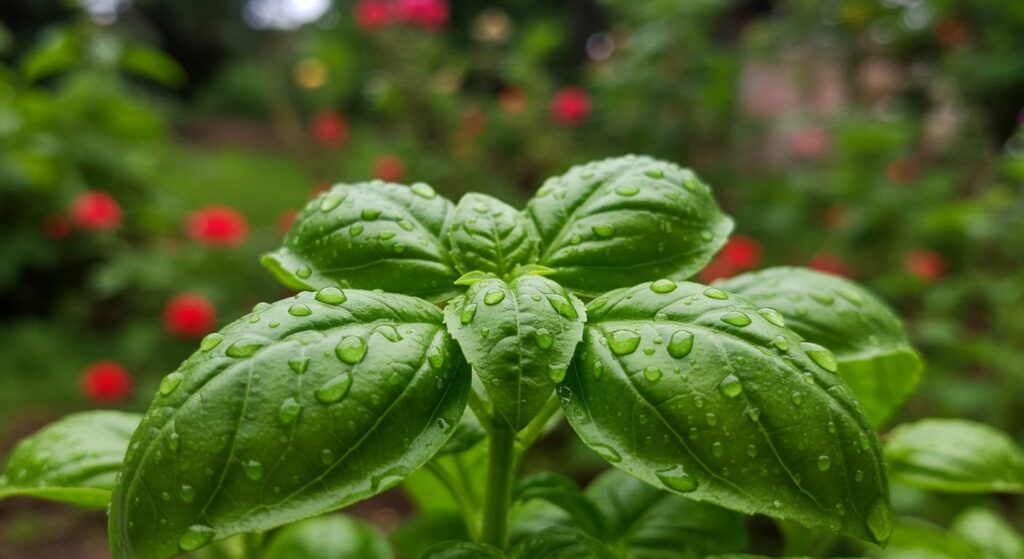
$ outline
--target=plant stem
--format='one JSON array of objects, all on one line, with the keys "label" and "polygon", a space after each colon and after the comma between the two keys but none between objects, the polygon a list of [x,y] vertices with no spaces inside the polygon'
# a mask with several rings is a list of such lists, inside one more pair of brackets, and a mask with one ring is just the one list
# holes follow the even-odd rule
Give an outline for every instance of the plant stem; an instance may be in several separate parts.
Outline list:
[{"label": "plant stem", "polygon": [[545,428],[550,420],[560,409],[560,405],[556,396],[552,395],[534,419],[521,431],[517,437],[518,446],[516,458],[518,460],[536,441],[543,433]]},{"label": "plant stem", "polygon": [[492,423],[488,440],[488,465],[484,506],[482,541],[501,549],[505,549],[508,533],[508,510],[510,505],[512,484],[515,472],[515,432],[501,420],[497,420]]},{"label": "plant stem", "polygon": [[445,467],[434,461],[427,463],[427,468],[449,492],[458,505],[466,525],[467,531],[471,539],[476,540],[479,538],[479,531],[477,513],[476,508],[463,483],[448,472]]}]

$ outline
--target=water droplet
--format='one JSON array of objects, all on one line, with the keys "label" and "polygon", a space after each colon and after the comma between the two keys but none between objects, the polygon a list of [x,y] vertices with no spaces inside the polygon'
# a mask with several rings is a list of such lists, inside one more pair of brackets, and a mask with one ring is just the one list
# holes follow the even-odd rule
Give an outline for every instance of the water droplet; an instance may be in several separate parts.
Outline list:
[{"label": "water droplet", "polygon": [[727,300],[729,297],[727,293],[717,288],[712,287],[703,291],[704,295],[709,298],[721,300]]},{"label": "water droplet", "polygon": [[289,425],[295,422],[299,415],[302,409],[302,405],[294,398],[288,397],[282,404],[279,409],[278,417],[281,423],[285,425]]},{"label": "water droplet", "polygon": [[350,365],[354,365],[363,361],[367,352],[367,346],[365,341],[359,336],[345,336],[339,343],[335,350],[337,357],[343,362]]},{"label": "water droplet", "polygon": [[235,342],[230,345],[225,352],[227,356],[238,358],[246,357],[250,356],[264,346],[263,342],[257,340],[247,339],[243,339]]},{"label": "water droplet", "polygon": [[344,199],[345,196],[340,192],[328,192],[321,201],[320,208],[324,212],[330,211],[338,207]]},{"label": "water droplet", "polygon": [[812,299],[816,301],[825,306],[831,306],[834,302],[834,297],[826,293],[818,291],[811,291],[810,295]]},{"label": "water droplet", "polygon": [[653,382],[659,380],[662,375],[662,371],[658,367],[654,366],[647,366],[643,371],[644,376],[648,380]]},{"label": "water droplet", "polygon": [[837,371],[837,362],[833,353],[829,350],[822,346],[808,342],[802,342],[801,347],[816,364],[825,370],[833,373]]},{"label": "water droplet", "polygon": [[677,492],[686,493],[695,491],[698,486],[697,480],[692,476],[685,472],[682,466],[675,466],[675,467],[655,472],[658,479],[668,488]]},{"label": "water droplet", "polygon": [[578,314],[573,304],[568,299],[561,297],[549,298],[549,302],[556,311],[562,316],[570,320],[575,320],[578,318]]},{"label": "water droplet", "polygon": [[710,241],[713,239],[713,235],[711,231],[705,230],[700,233],[701,238],[705,241]]},{"label": "water droplet", "polygon": [[395,236],[395,232],[391,231],[383,231],[377,236],[381,240],[388,240],[394,237]]},{"label": "water droplet", "polygon": [[190,485],[182,485],[179,490],[179,497],[183,502],[188,503],[192,503],[195,498],[195,492],[194,488]]},{"label": "water droplet", "polygon": [[198,549],[206,545],[212,541],[216,534],[215,530],[209,526],[201,525],[191,525],[178,540],[178,544],[181,550],[188,552]]},{"label": "water droplet", "polygon": [[388,324],[381,324],[374,331],[379,334],[387,340],[393,343],[401,341],[403,338],[395,326]]},{"label": "water droplet", "polygon": [[722,457],[724,450],[724,448],[721,442],[716,441],[712,444],[711,448],[713,456],[718,457]]},{"label": "water droplet", "polygon": [[754,422],[758,422],[761,414],[761,409],[754,407],[756,408],[748,408],[747,412],[749,419]]},{"label": "water droplet", "polygon": [[772,342],[777,349],[781,351],[787,351],[789,348],[789,341],[785,336],[780,334],[775,337]]},{"label": "water droplet", "polygon": [[589,311],[596,311],[602,308],[607,304],[608,300],[603,298],[593,300],[588,306]]},{"label": "water droplet", "polygon": [[381,210],[374,208],[364,208],[361,213],[361,218],[366,221],[373,221],[379,218],[381,214]]},{"label": "water droplet", "polygon": [[311,315],[312,313],[311,309],[305,304],[294,304],[289,307],[288,312],[291,316],[302,317]]},{"label": "water droplet", "polygon": [[831,434],[836,434],[837,432],[837,428],[836,424],[832,421],[828,421],[827,424],[827,431]]},{"label": "water droplet", "polygon": [[638,194],[640,190],[637,186],[633,185],[622,185],[615,190],[616,193],[622,196],[630,197]]},{"label": "water droplet", "polygon": [[484,297],[484,302],[488,305],[495,305],[499,303],[504,300],[505,296],[504,290],[496,289],[492,289],[487,292]]},{"label": "water droplet", "polygon": [[334,460],[333,453],[331,449],[322,449],[320,456],[321,462],[325,465],[331,465]]},{"label": "water droplet", "polygon": [[721,393],[727,397],[734,398],[742,392],[742,385],[740,379],[733,374],[729,374],[721,381],[718,387]]},{"label": "water droplet", "polygon": [[364,225],[361,223],[357,223],[349,226],[349,232],[350,236],[355,237],[360,235],[364,230]]},{"label": "water droplet", "polygon": [[431,199],[435,197],[436,193],[434,189],[426,183],[419,182],[412,185],[410,189],[416,195],[426,199]]},{"label": "water droplet", "polygon": [[677,284],[671,280],[665,279],[660,279],[650,284],[650,290],[656,293],[663,294],[668,293],[673,291],[677,288]]},{"label": "water droplet", "polygon": [[179,447],[180,443],[180,436],[177,432],[172,432],[169,436],[168,441],[168,445],[172,451],[176,451]]},{"label": "water droplet", "polygon": [[464,306],[461,310],[459,314],[460,322],[463,324],[467,324],[471,323],[475,316],[477,309],[478,308],[476,304],[469,304]]},{"label": "water droplet", "polygon": [[609,338],[609,347],[612,352],[617,355],[627,355],[633,353],[637,348],[640,342],[641,338],[639,334],[631,330],[622,329],[612,332]]},{"label": "water droplet", "polygon": [[218,333],[211,333],[203,338],[200,344],[201,351],[208,352],[221,344],[224,338],[222,334]]},{"label": "water droplet", "polygon": [[693,346],[694,336],[692,332],[684,330],[677,330],[671,337],[667,348],[670,355],[675,358],[682,358],[688,355],[691,351]]},{"label": "water droplet", "polygon": [[553,336],[549,330],[545,328],[539,328],[535,334],[535,340],[537,345],[542,349],[549,349],[553,344],[554,339]]},{"label": "water droplet", "polygon": [[708,412],[705,416],[705,420],[708,426],[715,426],[718,422],[718,418],[716,414],[712,412]]},{"label": "water droplet", "polygon": [[891,506],[882,498],[878,498],[874,503],[869,510],[867,518],[868,528],[877,541],[883,541],[887,539],[892,531],[893,523],[893,512]]},{"label": "water droplet", "polygon": [[583,239],[583,237],[579,235],[573,235],[570,239],[571,244],[576,245],[578,245],[582,243]]},{"label": "water droplet", "polygon": [[662,170],[658,169],[651,169],[646,171],[645,170],[645,175],[650,178],[657,179],[663,178],[664,174]]},{"label": "water droplet", "polygon": [[862,470],[856,470],[855,473],[854,478],[857,483],[862,482],[864,477],[864,474]]},{"label": "water droplet", "polygon": [[649,356],[653,355],[656,351],[654,347],[647,347],[642,350],[644,354]]},{"label": "water droplet", "polygon": [[427,350],[426,354],[430,367],[435,370],[440,369],[444,362],[444,355],[440,348],[436,346],[432,346]]},{"label": "water droplet", "polygon": [[604,238],[609,238],[613,236],[615,232],[614,226],[606,224],[596,225],[592,227],[592,231],[597,237]]},{"label": "water droplet", "polygon": [[802,401],[802,394],[799,392],[793,392],[791,395],[791,399],[794,405],[798,405],[797,406],[801,405]]},{"label": "water droplet", "polygon": [[407,247],[404,243],[395,243],[393,246],[393,251],[397,254],[403,254]]},{"label": "water droplet", "polygon": [[774,325],[780,327],[785,327],[785,321],[781,313],[771,308],[766,307],[760,309],[757,311],[765,320]]},{"label": "water droplet", "polygon": [[172,372],[163,378],[160,384],[159,389],[160,395],[167,396],[173,393],[178,387],[184,379],[184,375],[179,372]]},{"label": "water droplet", "polygon": [[403,219],[400,219],[397,223],[403,230],[408,231],[412,231],[414,228],[413,224],[407,220]]},{"label": "water droplet", "polygon": [[263,475],[263,467],[261,463],[255,460],[250,460],[244,464],[244,470],[247,477],[254,481],[261,479]]},{"label": "water droplet", "polygon": [[548,369],[548,376],[552,382],[559,383],[563,381],[565,377],[566,372],[566,368],[564,366],[554,365],[550,365]]},{"label": "water droplet", "polygon": [[817,458],[817,466],[818,470],[824,472],[829,470],[831,466],[831,461],[829,457],[825,455],[822,455]]},{"label": "water droplet", "polygon": [[309,278],[312,274],[312,270],[308,265],[303,265],[298,268],[295,273],[297,277],[301,279],[305,279]]},{"label": "water droplet", "polygon": [[315,299],[322,303],[332,305],[337,305],[345,303],[347,300],[347,296],[341,290],[336,287],[325,287],[317,292]]},{"label": "water droplet", "polygon": [[604,365],[599,359],[595,359],[593,363],[592,370],[595,379],[600,379],[604,372]]},{"label": "water droplet", "polygon": [[340,400],[346,396],[352,384],[352,376],[347,371],[332,378],[327,381],[314,391],[314,395],[321,403],[328,404],[334,403]]},{"label": "water droplet", "polygon": [[292,371],[297,374],[301,375],[305,372],[308,366],[310,359],[308,358],[294,358],[289,360],[288,364]]},{"label": "water droplet", "polygon": [[745,327],[751,323],[751,319],[745,313],[738,311],[730,311],[721,316],[722,321],[728,324],[739,327]]},{"label": "water droplet", "polygon": [[599,443],[594,443],[589,445],[597,454],[610,463],[619,463],[622,459],[620,453],[613,448],[607,445]]}]

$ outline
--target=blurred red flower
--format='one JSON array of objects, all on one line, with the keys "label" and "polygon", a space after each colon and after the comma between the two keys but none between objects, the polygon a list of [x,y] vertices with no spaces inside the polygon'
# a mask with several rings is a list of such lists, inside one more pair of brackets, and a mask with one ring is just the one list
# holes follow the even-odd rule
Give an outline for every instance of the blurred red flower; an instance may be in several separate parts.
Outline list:
[{"label": "blurred red flower", "polygon": [[846,277],[853,278],[853,271],[851,267],[837,255],[826,252],[821,252],[809,258],[808,267],[823,272]]},{"label": "blurred red flower", "polygon": [[738,235],[731,238],[715,257],[700,273],[701,280],[705,283],[710,283],[718,279],[727,278],[742,272],[748,271],[760,265],[762,260],[761,245],[756,239],[742,235]]},{"label": "blurred red flower", "polygon": [[287,233],[290,229],[295,220],[299,214],[299,210],[286,210],[279,215],[278,223],[279,231],[283,234]]},{"label": "blurred red flower", "polygon": [[430,29],[441,29],[447,24],[449,17],[449,8],[447,0],[397,0],[395,7],[398,17],[404,22]]},{"label": "blurred red flower", "polygon": [[43,224],[43,231],[46,236],[53,240],[61,239],[67,237],[72,232],[72,225],[70,219],[61,214],[52,214],[47,216]]},{"label": "blurred red flower", "polygon": [[85,369],[81,378],[81,387],[86,397],[97,403],[113,403],[125,400],[132,389],[132,378],[124,367],[113,361],[106,360],[94,363]]},{"label": "blurred red flower", "polygon": [[396,155],[390,154],[385,154],[376,158],[373,164],[374,177],[384,181],[393,182],[401,181],[405,174],[405,165],[402,159]]},{"label": "blurred red flower", "polygon": [[359,27],[365,30],[373,30],[387,25],[391,23],[393,18],[392,10],[390,4],[383,0],[358,0],[354,7],[354,15],[356,23]]},{"label": "blurred red flower", "polygon": [[167,303],[164,313],[164,323],[168,332],[173,335],[186,338],[195,338],[200,337],[210,332],[215,328],[216,320],[216,311],[211,302],[203,296],[193,293],[184,293],[173,298]]},{"label": "blurred red flower", "polygon": [[312,132],[317,141],[326,146],[335,147],[339,147],[343,145],[347,142],[349,135],[349,127],[347,122],[338,112],[327,110],[318,113],[314,116],[311,125]]},{"label": "blurred red flower", "polygon": [[925,249],[909,250],[903,255],[903,262],[905,269],[923,281],[929,283],[935,282],[945,276],[948,266],[945,258],[937,252]]},{"label": "blurred red flower", "polygon": [[584,89],[577,87],[566,87],[556,91],[551,101],[550,107],[551,117],[556,123],[568,126],[577,126],[583,124],[587,119],[591,110],[591,105],[589,95]]},{"label": "blurred red flower", "polygon": [[187,219],[186,230],[189,237],[204,244],[218,246],[237,246],[244,242],[248,234],[248,226],[244,217],[231,207],[212,205],[193,212]]},{"label": "blurred red flower", "polygon": [[121,223],[122,214],[120,206],[110,194],[100,191],[87,191],[76,198],[72,204],[71,215],[75,223],[81,228],[94,231],[107,230],[118,227]]},{"label": "blurred red flower", "polygon": [[831,139],[828,130],[822,127],[808,127],[800,130],[795,133],[789,138],[790,148],[793,153],[800,158],[813,159],[824,155],[830,147],[831,143]]},{"label": "blurred red flower", "polygon": [[498,95],[498,101],[502,109],[506,112],[512,114],[519,113],[525,108],[527,101],[526,94],[522,88],[514,86],[510,86],[501,90]]}]

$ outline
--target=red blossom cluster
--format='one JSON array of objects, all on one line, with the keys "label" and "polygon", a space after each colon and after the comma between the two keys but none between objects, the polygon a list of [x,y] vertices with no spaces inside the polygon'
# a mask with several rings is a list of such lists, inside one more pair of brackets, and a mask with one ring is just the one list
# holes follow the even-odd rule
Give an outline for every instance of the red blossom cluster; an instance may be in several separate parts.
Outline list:
[{"label": "red blossom cluster", "polygon": [[404,24],[431,30],[443,29],[447,24],[450,16],[448,2],[444,0],[357,0],[354,9],[354,16],[356,24],[361,28],[369,31],[395,24]]},{"label": "red blossom cluster", "polygon": [[709,264],[701,271],[700,278],[705,283],[710,283],[718,279],[724,279],[746,271],[752,270],[760,265],[762,260],[762,253],[760,244],[757,240],[746,236],[738,235],[730,238],[728,242]]}]

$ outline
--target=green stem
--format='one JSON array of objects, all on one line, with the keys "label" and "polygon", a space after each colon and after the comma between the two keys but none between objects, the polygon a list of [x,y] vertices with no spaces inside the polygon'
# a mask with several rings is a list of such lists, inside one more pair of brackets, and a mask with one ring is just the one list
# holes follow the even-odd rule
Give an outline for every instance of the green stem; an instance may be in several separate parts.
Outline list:
[{"label": "green stem", "polygon": [[450,474],[445,468],[436,462],[431,461],[427,463],[427,468],[449,492],[458,505],[466,525],[467,531],[471,539],[475,541],[479,539],[479,532],[476,507],[469,495],[463,483]]},{"label": "green stem", "polygon": [[515,470],[515,432],[500,419],[492,423],[488,440],[488,463],[483,522],[482,541],[501,549],[505,549],[508,533],[508,512],[510,507],[511,493]]},{"label": "green stem", "polygon": [[258,557],[261,553],[264,541],[264,533],[245,533],[242,537],[242,558]]},{"label": "green stem", "polygon": [[556,396],[552,395],[545,404],[534,419],[521,431],[517,437],[517,441],[518,445],[516,458],[517,462],[521,457],[536,441],[543,433],[545,428],[550,420],[560,409],[560,405]]}]

